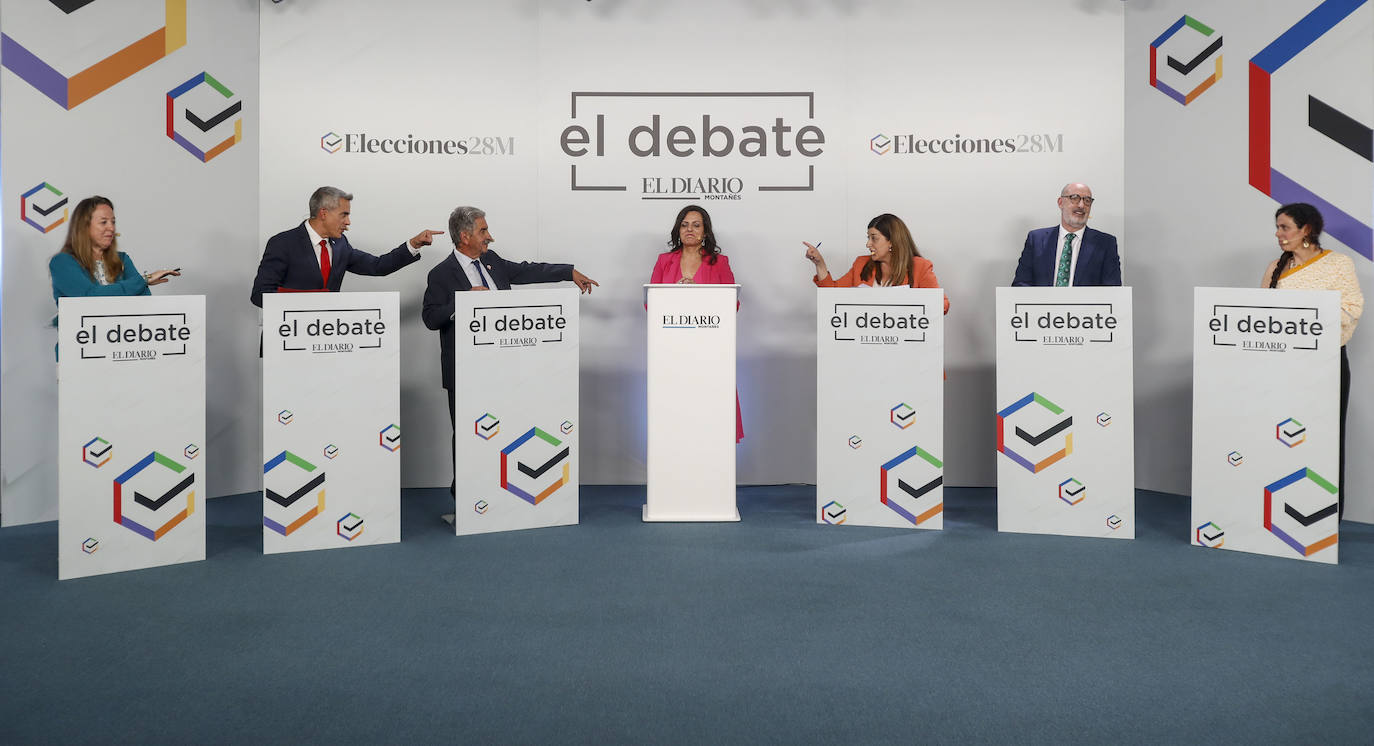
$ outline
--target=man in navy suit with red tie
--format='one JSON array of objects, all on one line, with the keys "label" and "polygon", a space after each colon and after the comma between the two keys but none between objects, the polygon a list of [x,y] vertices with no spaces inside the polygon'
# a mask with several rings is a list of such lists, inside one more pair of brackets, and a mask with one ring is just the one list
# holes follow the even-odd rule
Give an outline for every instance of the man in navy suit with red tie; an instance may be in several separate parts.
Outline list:
[{"label": "man in navy suit with red tie", "polygon": [[1094,201],[1091,190],[1086,184],[1072,183],[1064,186],[1057,201],[1061,211],[1061,225],[1029,231],[1014,277],[1012,286],[1118,286],[1122,284],[1117,242],[1115,236],[1085,227]]},{"label": "man in navy suit with red tie", "polygon": [[310,217],[299,226],[277,234],[268,240],[252,289],[251,298],[253,304],[262,307],[262,294],[283,291],[339,291],[346,272],[374,276],[388,275],[418,260],[422,247],[431,244],[434,236],[442,235],[443,231],[425,230],[381,257],[353,248],[343,235],[350,225],[352,194],[325,185],[314,191],[309,200]]},{"label": "man in navy suit with red tie", "polygon": [[[446,390],[451,423],[455,420],[455,291],[471,291],[508,290],[514,284],[573,281],[584,294],[600,284],[568,265],[533,262],[515,262],[505,259],[487,248],[493,240],[483,211],[475,207],[461,206],[453,210],[448,221],[448,232],[455,246],[454,251],[430,270],[423,299],[422,319],[426,327],[440,333],[442,384]],[[452,514],[443,517],[452,524]]]}]

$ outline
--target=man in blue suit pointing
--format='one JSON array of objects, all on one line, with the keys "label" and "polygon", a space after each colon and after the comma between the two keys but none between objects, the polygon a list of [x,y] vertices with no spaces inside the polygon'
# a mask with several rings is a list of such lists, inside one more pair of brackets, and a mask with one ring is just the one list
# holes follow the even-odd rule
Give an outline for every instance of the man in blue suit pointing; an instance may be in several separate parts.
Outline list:
[{"label": "man in blue suit pointing", "polygon": [[[494,242],[483,210],[470,206],[459,206],[451,212],[447,226],[449,235],[454,244],[454,251],[430,270],[422,307],[422,320],[427,328],[439,332],[442,384],[446,390],[451,423],[454,427],[454,442],[456,448],[455,395],[456,382],[455,369],[456,310],[455,291],[508,291],[512,285],[571,281],[584,293],[590,293],[599,283],[584,275],[570,264],[514,261],[503,258],[487,247]],[[442,518],[452,525],[455,515],[446,513]],[[455,494],[456,476],[449,493]]]},{"label": "man in blue suit pointing", "polygon": [[263,293],[302,291],[340,291],[345,273],[375,276],[388,275],[419,260],[422,246],[430,245],[434,237],[445,231],[425,230],[385,254],[378,256],[353,248],[344,235],[350,224],[352,194],[334,187],[324,186],[314,191],[309,200],[310,217],[300,225],[271,237],[267,243],[252,287],[251,302],[261,308]]},{"label": "man in blue suit pointing", "polygon": [[1084,183],[1072,183],[1064,186],[1057,202],[1061,212],[1061,225],[1029,231],[1014,277],[1013,286],[1118,286],[1122,284],[1120,262],[1116,237],[1085,226],[1094,200],[1091,189]]}]

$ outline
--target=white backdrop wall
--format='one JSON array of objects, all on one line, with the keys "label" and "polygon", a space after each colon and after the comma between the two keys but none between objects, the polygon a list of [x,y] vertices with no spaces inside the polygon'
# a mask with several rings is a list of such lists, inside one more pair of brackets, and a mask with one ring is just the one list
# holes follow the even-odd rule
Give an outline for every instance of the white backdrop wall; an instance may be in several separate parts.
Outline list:
[{"label": "white backdrop wall", "polygon": [[[718,238],[741,284],[739,387],[746,437],[738,455],[742,483],[812,482],[815,478],[814,291],[800,241],[817,241],[838,275],[862,252],[867,220],[884,211],[903,217],[948,291],[946,476],[949,484],[993,484],[993,287],[1009,283],[1027,230],[1056,223],[1058,190],[1066,181],[1087,181],[1099,199],[1092,225],[1119,235],[1123,216],[1121,45],[1124,10],[1117,0],[916,4],[887,0],[863,2],[640,2],[396,3],[338,0],[328,5],[299,1],[262,5],[262,131],[259,241],[302,220],[310,190],[331,183],[354,192],[352,243],[380,252],[425,228],[439,228],[458,203],[485,208],[498,251],[508,258],[572,262],[602,285],[582,302],[582,470],[586,484],[644,481],[644,320],[641,291],[682,200],[654,199],[678,177],[730,179],[739,199],[697,200],[710,209]],[[426,271],[451,249],[445,239],[417,264],[387,278],[348,278],[346,290],[397,289],[402,294],[402,416],[409,438],[403,457],[404,487],[446,483],[448,434],[435,336],[417,318]],[[1025,153],[899,154],[909,141],[955,139],[1010,140]],[[478,152],[459,155],[356,152],[363,136],[378,140],[453,140]],[[731,128],[737,146],[729,155],[701,156],[702,116]],[[628,145],[630,131],[660,115],[660,154],[635,156]],[[767,129],[768,155],[742,156],[737,148],[748,124]],[[696,130],[692,156],[668,153],[667,132],[677,125]],[[782,157],[771,132],[779,117],[789,129]],[[562,142],[571,125],[587,129],[586,144]],[[573,166],[579,186],[620,186],[624,190],[573,190]],[[596,150],[596,116],[603,116],[603,150]],[[809,190],[759,191],[760,186],[809,186]],[[1074,39],[1068,58],[1053,39]],[[818,395],[843,398],[843,388]],[[685,94],[801,94],[706,96]]]},{"label": "white backdrop wall", "polygon": [[[85,197],[100,193],[114,202],[120,231],[119,245],[141,270],[180,267],[184,275],[154,289],[159,294],[206,295],[208,332],[207,465],[211,495],[250,491],[260,484],[256,407],[242,405],[257,398],[255,317],[246,299],[260,245],[257,240],[258,7],[256,3],[197,0],[98,0],[66,13],[47,0],[6,0],[0,10],[4,69],[0,73],[0,161],[4,168],[0,183],[4,206],[0,266],[3,272],[3,329],[0,353],[0,408],[3,412],[0,459],[0,519],[7,525],[57,518],[55,312],[47,264],[66,236],[66,223],[43,232]],[[80,77],[72,85],[41,83],[57,100],[17,72],[46,65],[68,79],[159,30],[164,28],[161,54],[143,55],[145,64],[121,66],[128,76],[82,100]],[[204,152],[232,137],[238,120],[239,141],[206,161],[167,136],[167,93],[205,72],[232,95],[225,97],[203,82],[175,99],[176,134]],[[192,130],[183,113],[188,106],[206,123],[238,102],[242,110],[203,132]],[[53,209],[36,227],[21,219],[21,201],[30,219]],[[44,188],[28,199],[22,196],[45,182],[62,194]]]},{"label": "white backdrop wall", "polygon": [[[1374,121],[1374,4],[1368,0],[1236,2],[1232,0],[1157,0],[1149,3],[1126,3],[1125,64],[1127,201],[1127,240],[1132,247],[1147,247],[1131,266],[1130,282],[1137,287],[1137,483],[1139,487],[1189,494],[1192,333],[1188,317],[1194,286],[1258,287],[1264,267],[1279,254],[1272,215],[1280,202],[1250,184],[1250,60],[1314,10],[1324,31],[1270,77],[1273,166],[1365,226],[1374,225],[1374,163],[1308,126],[1308,95],[1318,98],[1367,127]],[[1353,377],[1347,428],[1347,518],[1374,522],[1374,463],[1360,457],[1374,437],[1374,400],[1359,383],[1374,367],[1370,328],[1358,328],[1348,348]],[[1167,54],[1188,63],[1221,38],[1222,77],[1185,106],[1149,84],[1149,45],[1186,14],[1214,32],[1210,37],[1188,25],[1162,43],[1157,54],[1160,81],[1183,93],[1196,89],[1216,69],[1211,57],[1185,77],[1165,67]],[[1323,246],[1352,256],[1364,291],[1374,291],[1374,252],[1366,226],[1363,240],[1351,240],[1351,232],[1323,236]]]}]

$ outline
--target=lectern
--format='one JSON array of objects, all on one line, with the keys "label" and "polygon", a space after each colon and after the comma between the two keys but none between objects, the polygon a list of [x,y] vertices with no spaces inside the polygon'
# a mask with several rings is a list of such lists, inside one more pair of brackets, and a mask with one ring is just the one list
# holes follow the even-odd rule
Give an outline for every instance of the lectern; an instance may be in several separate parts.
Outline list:
[{"label": "lectern", "polygon": [[739,521],[735,498],[736,314],[739,285],[653,284],[645,286],[647,311],[647,384],[648,406],[647,500],[642,513],[643,521]]}]

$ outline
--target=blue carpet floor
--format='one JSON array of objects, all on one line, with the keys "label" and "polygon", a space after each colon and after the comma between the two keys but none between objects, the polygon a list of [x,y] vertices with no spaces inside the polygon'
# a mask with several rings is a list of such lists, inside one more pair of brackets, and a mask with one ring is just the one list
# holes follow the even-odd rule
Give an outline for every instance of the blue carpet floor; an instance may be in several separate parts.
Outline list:
[{"label": "blue carpet floor", "polygon": [[580,526],[458,538],[439,520],[447,490],[406,490],[401,544],[265,557],[261,553],[260,500],[255,494],[217,499],[207,505],[209,556],[205,562],[64,582],[56,581],[56,524],[0,530],[0,743],[665,743],[1158,742],[1369,743],[1374,727],[1374,526],[1343,523],[1338,567],[1189,547],[1187,498],[1139,491],[1135,542],[997,533],[993,489],[947,489],[945,532],[817,526],[810,486],[740,488],[738,524],[641,524],[642,487],[583,487]]}]

